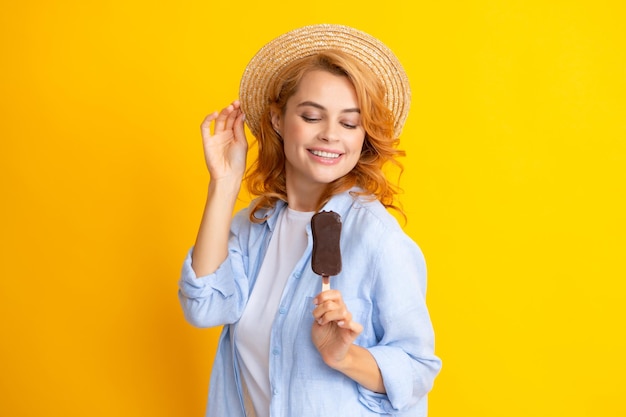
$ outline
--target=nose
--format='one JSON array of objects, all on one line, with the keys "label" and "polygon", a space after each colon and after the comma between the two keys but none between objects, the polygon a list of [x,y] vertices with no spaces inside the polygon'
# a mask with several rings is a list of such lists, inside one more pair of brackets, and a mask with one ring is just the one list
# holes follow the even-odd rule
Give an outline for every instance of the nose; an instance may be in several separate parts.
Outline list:
[{"label": "nose", "polygon": [[319,134],[319,139],[326,142],[332,142],[337,141],[339,137],[338,134],[338,128],[335,124],[331,123],[324,123],[321,127]]}]

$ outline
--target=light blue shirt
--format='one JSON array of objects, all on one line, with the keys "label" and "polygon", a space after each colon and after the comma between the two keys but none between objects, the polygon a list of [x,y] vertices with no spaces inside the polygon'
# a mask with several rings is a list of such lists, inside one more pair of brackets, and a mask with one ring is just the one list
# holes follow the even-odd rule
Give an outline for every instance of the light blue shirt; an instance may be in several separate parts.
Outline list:
[{"label": "light blue shirt", "polygon": [[[341,250],[343,268],[340,274],[331,278],[331,288],[339,290],[355,321],[365,328],[354,343],[369,349],[380,368],[387,393],[381,394],[369,391],[341,373],[330,368],[323,362],[311,339],[313,299],[321,290],[321,278],[311,270],[312,237],[308,226],[308,247],[287,281],[271,331],[269,364],[272,395],[270,417],[371,416],[383,415],[420,417],[427,416],[427,395],[441,366],[441,361],[434,355],[434,334],[425,301],[426,271],[423,256],[417,245],[405,234],[396,221],[379,202],[355,198],[347,192],[333,197],[323,209],[338,212],[342,218]],[[215,273],[197,278],[191,267],[191,249],[184,262],[179,287],[179,297],[186,319],[197,327],[223,326],[212,370],[207,411],[209,417],[245,417],[240,378],[235,351],[233,334],[252,290],[279,212],[286,207],[284,202],[279,202],[275,209],[256,214],[265,222],[258,224],[248,221],[248,208],[236,214],[232,222],[228,257]]]}]

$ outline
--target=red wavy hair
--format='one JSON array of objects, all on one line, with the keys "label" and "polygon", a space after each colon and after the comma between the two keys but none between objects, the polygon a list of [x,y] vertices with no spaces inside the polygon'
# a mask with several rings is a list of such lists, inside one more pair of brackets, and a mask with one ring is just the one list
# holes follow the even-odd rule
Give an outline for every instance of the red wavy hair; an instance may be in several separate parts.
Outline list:
[{"label": "red wavy hair", "polygon": [[385,91],[382,84],[373,73],[349,55],[340,51],[329,51],[297,60],[285,67],[274,79],[269,88],[269,101],[260,121],[259,137],[257,138],[258,156],[248,171],[246,179],[250,193],[259,197],[254,201],[249,220],[256,222],[263,221],[254,215],[260,209],[273,208],[278,200],[287,201],[285,170],[285,159],[282,140],[274,130],[271,121],[271,110],[284,114],[287,101],[296,91],[300,81],[306,73],[316,70],[327,71],[334,75],[345,76],[351,81],[355,89],[361,116],[361,122],[366,134],[360,158],[355,167],[347,174],[329,184],[318,202],[318,211],[334,195],[357,186],[363,189],[358,194],[367,198],[378,199],[385,207],[397,210],[404,216],[403,211],[396,204],[396,195],[400,190],[398,186],[390,182],[383,173],[382,167],[389,162],[397,166],[402,173],[403,166],[396,158],[406,155],[404,151],[397,149],[400,140],[394,136],[394,123],[393,116],[385,103]]}]

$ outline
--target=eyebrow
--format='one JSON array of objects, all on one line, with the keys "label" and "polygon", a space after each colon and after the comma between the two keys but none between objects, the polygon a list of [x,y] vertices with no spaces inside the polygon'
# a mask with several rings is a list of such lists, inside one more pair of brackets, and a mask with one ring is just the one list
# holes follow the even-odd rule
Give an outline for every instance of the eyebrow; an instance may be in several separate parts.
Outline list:
[{"label": "eyebrow", "polygon": [[[318,109],[326,111],[327,109],[323,106],[315,102],[309,101],[305,101],[303,102],[298,104],[297,107],[308,107],[306,106],[314,107]],[[360,109],[358,108],[347,108],[349,109],[344,109],[340,112],[343,113],[359,113],[360,115]]]}]

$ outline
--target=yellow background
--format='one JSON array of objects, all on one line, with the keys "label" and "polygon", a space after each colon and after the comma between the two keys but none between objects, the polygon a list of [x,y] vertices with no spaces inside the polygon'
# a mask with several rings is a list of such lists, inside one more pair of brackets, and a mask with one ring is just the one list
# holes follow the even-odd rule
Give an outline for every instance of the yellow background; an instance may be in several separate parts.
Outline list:
[{"label": "yellow background", "polygon": [[0,239],[0,416],[203,416],[209,374],[218,330],[197,330],[184,322],[176,296],[179,268],[198,226],[207,184],[198,127],[204,115],[236,98],[239,79],[247,61],[268,40],[299,25],[327,22],[352,25],[380,38],[398,54],[412,81],[414,101],[402,140],[407,156],[402,201],[410,220],[405,229],[423,247],[429,266],[429,304],[444,366],[430,398],[430,416],[625,416],[626,204],[626,9],[623,1],[366,1],[352,2],[234,1],[4,1],[0,13]]}]

